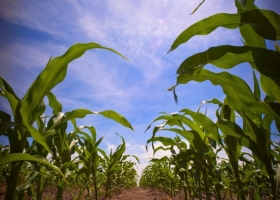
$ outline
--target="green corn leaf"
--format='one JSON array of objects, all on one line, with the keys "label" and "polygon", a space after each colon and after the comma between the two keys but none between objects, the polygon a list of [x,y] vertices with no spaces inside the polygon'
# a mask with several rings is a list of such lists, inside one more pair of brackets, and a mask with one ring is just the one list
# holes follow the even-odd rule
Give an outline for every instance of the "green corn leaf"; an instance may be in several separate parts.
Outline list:
[{"label": "green corn leaf", "polygon": [[[153,152],[153,157],[155,155],[157,151],[161,150],[165,151],[169,151],[172,149],[169,147],[165,148],[162,146],[158,146],[160,147],[155,148]],[[152,141],[147,141],[147,144],[150,142]]]},{"label": "green corn leaf", "polygon": [[[93,138],[91,138],[89,134],[85,132],[81,131],[79,131],[79,134],[81,134],[86,137],[83,139],[88,142],[91,146],[92,147],[94,147],[95,144]],[[86,128],[88,127],[83,127]]]},{"label": "green corn leaf", "polygon": [[2,157],[1,157],[0,161],[0,165],[2,165],[13,162],[18,161],[33,161],[41,163],[46,165],[50,167],[56,171],[64,177],[64,176],[60,169],[54,165],[51,164],[48,160],[43,157],[36,155],[32,155],[25,153],[13,153],[6,155]]},{"label": "green corn leaf", "polygon": [[32,84],[28,91],[25,95],[23,99],[22,106],[20,110],[21,116],[22,114],[23,121],[29,124],[32,123],[32,117],[34,113],[35,108],[39,105],[43,98],[59,83],[64,80],[65,76],[66,76],[68,64],[74,60],[80,57],[88,50],[98,48],[108,50],[113,52],[123,57],[123,56],[114,50],[109,48],[104,47],[96,43],[87,43],[85,44],[76,44],[71,47],[61,56],[57,57],[53,59],[50,59],[46,67]]},{"label": "green corn leaf", "polygon": [[150,130],[150,128],[154,122],[161,120],[168,120],[173,119],[173,117],[169,115],[162,115],[158,117],[154,120],[153,121],[150,125],[149,123],[149,125],[144,132],[146,132],[149,128]]},{"label": "green corn leaf", "polygon": [[237,8],[239,13],[242,12],[244,12],[249,10],[258,9],[254,3],[255,3],[255,0],[235,0],[235,4]]},{"label": "green corn leaf", "polygon": [[267,95],[273,98],[279,103],[280,103],[280,85],[271,78],[266,76],[262,74],[261,74],[260,78],[260,82],[263,90]]},{"label": "green corn leaf", "polygon": [[36,106],[33,112],[32,121],[33,122],[35,121],[42,116],[43,112],[44,113],[46,109],[46,107],[43,99],[37,107]]},{"label": "green corn leaf", "polygon": [[230,14],[222,13],[214,15],[199,21],[188,28],[181,33],[176,39],[172,45],[169,52],[175,49],[180,45],[186,42],[194,36],[197,35],[206,35],[214,31],[216,28],[221,27],[232,29],[238,28],[241,26],[248,24],[253,28],[256,33],[265,38],[271,40],[280,40],[280,32],[279,15],[272,11],[268,10],[262,10],[256,9],[252,10],[246,12],[234,14]]},{"label": "green corn leaf", "polygon": [[[91,133],[93,142],[95,143],[96,141],[96,131],[94,127],[92,126],[86,128],[88,128],[88,129]],[[100,140],[100,142],[101,142],[101,141]]]},{"label": "green corn leaf", "polygon": [[[273,150],[270,151],[272,152],[270,152],[272,156],[276,159],[279,164],[280,160],[280,155]],[[280,178],[280,177],[279,176],[279,178]]]},{"label": "green corn leaf", "polygon": [[100,112],[95,112],[95,114],[100,114],[105,117],[112,119],[117,122],[126,127],[131,129],[132,131],[133,129],[133,127],[132,126],[127,119],[123,117],[123,116],[112,110],[108,110]]},{"label": "green corn leaf", "polygon": [[202,105],[206,103],[212,103],[220,106],[221,104],[222,106],[222,101],[221,103],[218,99],[214,98],[210,100],[204,100],[201,102],[197,112],[199,112]]},{"label": "green corn leaf", "polygon": [[[268,135],[262,127],[258,127],[246,114],[245,112],[240,112],[241,117],[242,115],[243,121],[243,125],[246,125],[247,128],[245,129],[244,127],[244,133],[250,137],[258,146],[260,150],[260,153],[262,153],[262,155],[268,158],[269,158],[270,152],[268,145],[271,145],[267,143],[269,143],[269,139],[270,135]],[[266,164],[268,163],[263,163]]]},{"label": "green corn leaf", "polygon": [[173,128],[167,128],[165,129],[165,128],[161,130],[171,131],[176,133],[182,136],[187,140],[189,141],[190,140],[194,140],[194,136],[193,133],[192,133],[189,131],[184,129],[182,130],[183,129]]},{"label": "green corn leaf", "polygon": [[19,102],[21,102],[21,101],[17,96],[9,84],[1,77],[0,78],[0,92],[1,96],[6,97],[9,102],[13,115],[15,119],[16,122],[18,118],[17,113],[17,107]]},{"label": "green corn leaf", "polygon": [[40,144],[41,144],[49,153],[50,149],[45,138],[44,137],[38,130],[26,123],[23,123],[23,124],[31,135],[34,140]]},{"label": "green corn leaf", "polygon": [[193,119],[198,125],[203,127],[204,130],[206,135],[211,138],[220,143],[220,139],[217,125],[216,124],[212,122],[213,121],[206,116],[206,115],[196,112],[194,112],[188,109],[184,109],[179,112],[185,113],[183,114],[186,115],[190,115]]},{"label": "green corn leaf", "polygon": [[15,126],[17,126],[17,124],[13,122],[1,122],[0,125],[0,135],[6,135],[6,133],[5,132],[9,129]]},{"label": "green corn leaf", "polygon": [[241,127],[240,127],[236,124],[233,122],[226,119],[222,119],[219,115],[217,110],[216,115],[218,119],[218,120],[217,124],[219,128],[225,136],[232,136],[237,138],[241,138],[240,137],[245,134],[244,133]]},{"label": "green corn leaf", "polygon": [[260,170],[254,170],[250,171],[246,171],[245,174],[244,182],[247,183],[254,174],[260,172]]},{"label": "green corn leaf", "polygon": [[203,154],[207,152],[209,152],[209,143],[207,138],[201,138],[200,134],[193,130],[189,131],[192,132],[194,136],[194,140],[193,141],[189,141],[192,147],[198,152]]},{"label": "green corn leaf", "polygon": [[154,137],[152,138],[148,140],[147,139],[147,144],[151,142],[160,142],[164,145],[167,146],[172,145],[177,146],[177,141],[176,143],[173,139],[165,137]]},{"label": "green corn leaf", "polygon": [[186,125],[192,130],[193,130],[197,133],[198,133],[201,139],[204,140],[205,136],[204,132],[201,129],[198,124],[197,124],[193,121],[182,115],[177,114],[173,114],[173,117],[182,123]]},{"label": "green corn leaf", "polygon": [[53,109],[53,112],[51,113],[55,114],[59,112],[62,112],[62,105],[58,101],[55,95],[51,92],[50,92],[48,93],[47,94],[47,95],[49,102],[50,107]]},{"label": "green corn leaf", "polygon": [[[257,190],[254,190],[254,196],[255,200],[263,200],[262,196],[260,194]],[[276,194],[276,196],[277,196],[277,195]]]},{"label": "green corn leaf", "polygon": [[95,147],[99,146],[99,145],[102,141],[104,138],[104,136],[100,138],[99,139],[95,144]]},{"label": "green corn leaf", "polygon": [[126,145],[124,138],[118,134],[116,134],[120,136],[122,140],[122,144],[118,146],[116,150],[112,156],[112,159],[117,162],[120,161],[121,157],[122,157],[124,152],[125,152],[125,143]]},{"label": "green corn leaf", "polygon": [[216,73],[211,72],[205,69],[201,69],[200,73],[195,73],[191,75],[187,74],[180,74],[177,78],[177,84],[186,84],[191,81],[196,81],[201,82],[209,80],[215,85],[220,85],[227,96],[229,104],[233,109],[237,111],[246,110],[251,109],[253,112],[273,115],[279,118],[280,114],[280,104],[274,103],[276,104],[267,103],[257,100],[248,85],[243,80],[236,76],[230,74],[226,72]]},{"label": "green corn leaf", "polygon": [[252,71],[253,72],[254,84],[254,94],[257,99],[261,99],[261,93],[258,81],[255,73],[253,69]]},{"label": "green corn leaf", "polygon": [[237,65],[245,62],[249,62],[254,69],[267,76],[273,78],[278,79],[280,76],[280,72],[279,68],[280,64],[280,53],[275,51],[261,48],[257,47],[241,46],[237,46],[223,45],[224,46],[210,47],[207,51],[195,54],[191,56],[184,60],[177,70],[177,74],[187,73],[190,74],[199,68],[203,67],[207,64],[211,64],[217,67],[224,69],[229,69]]},{"label": "green corn leaf", "polygon": [[89,114],[93,114],[95,113],[91,111],[86,109],[77,109],[70,112],[66,112],[65,114],[65,118],[64,116],[63,122],[66,122],[73,119],[78,118],[83,118],[87,115]]},{"label": "green corn leaf", "polygon": [[[247,46],[252,46],[257,47],[266,48],[266,46],[264,38],[258,35],[254,30],[250,24],[246,24],[244,25],[239,27],[240,32],[245,42],[243,43]],[[252,0],[249,1],[248,0],[245,7],[239,6],[237,6],[239,14],[240,13],[246,12],[248,11],[258,9],[254,4],[254,1]],[[234,1],[236,2],[236,5],[238,5],[238,1]]]},{"label": "green corn leaf", "polygon": [[59,112],[57,113],[49,119],[48,124],[46,130],[46,132],[50,131],[57,127],[62,123],[63,123],[64,118],[65,114],[63,112]]},{"label": "green corn leaf", "polygon": [[108,110],[100,112],[93,112],[89,110],[85,109],[78,109],[70,112],[66,112],[65,115],[65,119],[64,117],[63,122],[65,122],[72,119],[77,118],[82,118],[89,114],[99,114],[103,116],[111,119],[119,123],[124,126],[133,130],[133,128],[131,124],[130,124],[126,118],[116,112],[112,110]]},{"label": "green corn leaf", "polygon": [[40,172],[34,171],[33,171],[31,175],[27,178],[27,181],[23,184],[17,187],[17,192],[19,192],[25,189],[26,189],[31,186],[31,185],[35,180],[39,173]]},{"label": "green corn leaf", "polygon": [[137,161],[139,165],[140,163],[139,158],[137,156],[133,155],[131,156],[134,157]]}]

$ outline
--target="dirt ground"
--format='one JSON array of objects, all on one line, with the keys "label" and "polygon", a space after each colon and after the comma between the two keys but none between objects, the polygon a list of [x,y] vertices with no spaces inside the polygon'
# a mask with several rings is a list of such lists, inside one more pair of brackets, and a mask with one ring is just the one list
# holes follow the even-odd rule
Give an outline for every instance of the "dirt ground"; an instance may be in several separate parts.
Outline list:
[{"label": "dirt ground", "polygon": [[[180,200],[184,198],[177,194],[176,198],[172,198],[162,192],[149,189],[139,188],[131,188],[133,189],[125,190],[122,193],[122,194],[114,196],[115,197],[109,198],[107,199],[109,200]],[[53,189],[54,188],[49,188],[48,190],[44,192],[44,198],[48,199],[49,200],[55,199],[55,193]],[[4,200],[5,198],[5,190],[6,188],[0,185],[0,200]],[[75,200],[69,196],[71,196],[69,192],[70,191],[63,193],[63,199],[66,200]],[[88,199],[85,194],[82,199]],[[101,198],[101,200],[106,200],[105,198]],[[30,198],[26,197],[29,200],[33,198]]]},{"label": "dirt ground", "polygon": [[134,188],[132,189],[126,190],[121,194],[110,199],[113,200],[179,200],[183,199],[183,196],[181,195],[177,195],[177,196],[172,198],[164,193],[163,192],[155,191],[150,189],[138,188]]}]

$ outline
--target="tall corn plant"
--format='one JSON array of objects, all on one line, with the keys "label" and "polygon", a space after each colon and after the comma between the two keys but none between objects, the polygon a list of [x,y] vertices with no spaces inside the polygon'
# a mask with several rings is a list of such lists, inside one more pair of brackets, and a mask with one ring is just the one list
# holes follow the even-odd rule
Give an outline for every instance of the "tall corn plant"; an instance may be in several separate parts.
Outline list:
[{"label": "tall corn plant", "polygon": [[[17,194],[16,189],[18,185],[19,176],[21,171],[23,161],[33,161],[47,165],[55,170],[63,176],[62,171],[57,167],[40,155],[32,155],[24,151],[29,147],[28,137],[32,137],[32,139],[43,147],[48,152],[50,152],[50,146],[48,145],[47,138],[48,133],[43,133],[36,129],[33,125],[36,120],[40,120],[41,116],[45,111],[44,97],[50,95],[50,91],[65,78],[68,66],[69,63],[83,55],[88,50],[97,48],[111,51],[123,57],[123,56],[114,50],[100,45],[96,43],[89,43],[85,44],[76,44],[71,47],[61,56],[49,60],[44,70],[43,70],[32,84],[22,99],[18,97],[10,85],[0,76],[0,85],[1,91],[0,95],[5,98],[9,102],[14,121],[11,121],[11,117],[6,117],[10,115],[3,112],[0,113],[1,122],[0,126],[1,134],[8,137],[10,146],[10,153],[2,157],[0,161],[1,166],[11,162],[10,175],[6,180],[7,182],[6,200],[11,200],[16,199]],[[81,118],[88,114],[100,114],[106,117],[111,118],[125,126],[132,129],[132,127],[126,119],[117,113],[113,111],[94,112],[84,109],[79,109],[71,112],[63,113],[55,113],[53,125],[59,125],[65,127],[65,123],[70,120],[76,118]],[[57,111],[61,110],[58,106]]]},{"label": "tall corn plant", "polygon": [[[275,180],[275,174],[273,160],[278,157],[275,152],[271,149],[271,134],[270,125],[274,120],[279,132],[280,118],[280,106],[279,102],[280,86],[279,72],[280,59],[279,61],[280,53],[277,51],[266,49],[265,39],[275,41],[280,39],[280,16],[276,13],[272,11],[258,9],[254,4],[254,0],[246,0],[244,7],[239,1],[235,1],[239,13],[233,14],[216,14],[200,21],[194,24],[182,32],[176,39],[172,45],[170,51],[174,50],[180,45],[186,42],[195,35],[207,35],[219,27],[229,28],[230,29],[239,28],[241,34],[244,40],[244,46],[233,46],[227,45],[212,47],[205,51],[191,56],[184,60],[177,70],[177,84],[169,89],[174,92],[175,101],[177,98],[175,91],[176,87],[181,84],[186,84],[191,81],[202,82],[208,80],[214,85],[220,85],[227,98],[226,106],[223,109],[223,117],[219,118],[218,126],[224,134],[231,133],[234,138],[231,139],[241,138],[241,145],[248,148],[252,151],[254,159],[260,162],[260,166],[262,174],[269,177],[273,198],[276,199],[277,191]],[[223,69],[229,69],[243,62],[248,62],[254,70],[260,73],[260,85],[254,73],[254,91],[252,92],[250,88],[244,80],[227,72],[215,73],[203,68],[207,63]],[[236,112],[243,118],[243,128],[239,127],[233,120],[230,114],[227,110],[232,110],[231,113]],[[236,149],[235,153],[237,153],[239,147],[232,143],[229,135],[225,140],[226,145]],[[260,87],[267,96],[264,100],[261,100],[261,96]],[[233,163],[235,173],[238,179],[236,164]],[[236,163],[237,159],[233,155],[232,157]]]}]

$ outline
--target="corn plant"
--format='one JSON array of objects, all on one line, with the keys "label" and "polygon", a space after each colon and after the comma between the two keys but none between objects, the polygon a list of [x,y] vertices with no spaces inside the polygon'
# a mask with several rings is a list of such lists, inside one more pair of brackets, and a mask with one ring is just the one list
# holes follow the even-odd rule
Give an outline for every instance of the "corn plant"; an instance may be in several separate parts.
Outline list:
[{"label": "corn plant", "polygon": [[[153,133],[153,137],[146,142],[148,143],[157,141],[166,146],[171,146],[172,158],[171,164],[175,165],[176,175],[181,170],[187,170],[186,166],[190,166],[190,162],[194,165],[196,177],[197,189],[200,193],[201,197],[202,185],[207,195],[207,198],[210,198],[211,192],[211,185],[215,185],[215,191],[220,199],[220,186],[218,182],[214,183],[213,180],[217,179],[215,170],[216,162],[216,155],[214,151],[216,147],[216,143],[222,143],[218,133],[218,129],[215,123],[214,123],[203,114],[194,112],[188,109],[182,109],[182,114],[178,113],[174,113],[170,115],[163,115],[159,117],[154,121],[165,119],[162,125],[154,128]],[[155,134],[160,130],[165,130],[172,131],[184,138],[190,143],[190,149],[178,136],[174,139],[165,137],[156,137]],[[182,177],[186,177],[182,180],[189,182],[185,178],[189,175],[180,173]],[[175,147],[180,150],[177,154],[174,149]],[[163,148],[159,147],[153,151],[156,151]],[[193,118],[191,119],[185,116],[189,115]],[[187,127],[191,127],[192,130],[187,130]],[[164,128],[168,125],[171,128]]]},{"label": "corn plant", "polygon": [[[80,169],[80,173],[84,174],[83,179],[84,177],[85,182],[84,183],[86,187],[87,185],[88,194],[89,196],[89,186],[91,186],[89,183],[90,180],[89,177],[92,177],[93,181],[95,197],[95,199],[98,199],[98,189],[97,174],[100,167],[101,162],[100,161],[100,157],[98,153],[99,151],[98,145],[100,144],[103,139],[103,137],[101,137],[97,142],[96,139],[96,133],[95,128],[91,126],[92,127],[79,127],[79,133],[83,135],[83,136],[78,138],[79,142],[81,148],[78,148],[77,151],[83,167]],[[86,128],[90,131],[91,135],[90,137],[87,133],[81,131],[82,129],[80,128]]]},{"label": "corn plant", "polygon": [[[71,47],[61,56],[55,58],[51,58],[44,69],[32,84],[22,99],[18,97],[7,81],[0,77],[1,96],[7,99],[10,105],[13,121],[8,113],[0,112],[1,122],[0,126],[1,130],[1,135],[7,136],[9,140],[10,152],[2,157],[1,156],[0,165],[5,165],[11,163],[9,176],[6,177],[7,189],[5,198],[11,200],[16,199],[18,182],[24,160],[25,161],[40,163],[46,165],[54,170],[64,178],[63,168],[60,163],[69,161],[69,147],[66,141],[67,139],[65,133],[68,121],[78,118],[82,118],[89,114],[100,114],[116,121],[124,126],[132,129],[132,127],[126,119],[117,113],[111,110],[100,112],[94,112],[84,109],[78,109],[70,112],[62,113],[62,108],[53,98],[53,96],[50,92],[56,85],[63,81],[66,75],[68,64],[74,60],[80,57],[88,50],[97,48],[111,51],[123,57],[123,56],[114,50],[95,43],[88,43],[86,44],[76,44]],[[47,152],[51,152],[51,148],[48,139],[54,135],[56,135],[54,142],[57,147],[58,155],[61,156],[68,153],[68,159],[59,161],[60,166],[50,163],[45,157]],[[46,96],[52,99],[50,104],[54,111],[53,116],[49,121],[47,129],[44,129],[41,116],[45,111],[46,107],[43,100]],[[28,138],[32,138],[37,146],[37,150],[36,155],[30,152],[34,152],[33,145],[29,145]],[[38,129],[34,126],[34,122],[38,123]],[[45,154],[40,156],[40,153]]]},{"label": "corn plant", "polygon": [[[123,168],[125,160],[129,157],[131,156],[129,155],[124,155],[125,149],[125,141],[123,137],[119,135],[122,139],[122,143],[117,147],[114,153],[111,150],[109,155],[105,155],[107,154],[102,150],[100,150],[100,154],[101,153],[103,157],[102,168],[104,169],[106,176],[106,184],[105,197],[107,198],[111,195],[113,190],[121,184],[120,179],[120,173],[122,173],[122,169],[127,170],[127,168]],[[135,172],[133,177],[125,177],[134,180],[135,180]],[[139,159],[135,156],[133,156],[138,162],[139,164]],[[133,167],[133,164],[128,166]]]},{"label": "corn plant", "polygon": [[[160,142],[164,145],[179,147],[180,152],[174,154],[175,165],[179,165],[182,170],[181,177],[188,175],[184,170],[191,170],[184,167],[188,162],[194,164],[198,187],[199,190],[203,189],[206,195],[211,192],[210,184],[215,185],[216,194],[219,199],[219,190],[235,184],[233,191],[239,198],[245,199],[245,194],[253,193],[256,199],[260,197],[262,190],[253,188],[269,187],[273,200],[277,198],[279,176],[275,171],[279,158],[276,148],[272,148],[274,143],[271,138],[271,125],[274,121],[279,132],[280,108],[279,96],[280,92],[279,65],[279,48],[276,44],[276,51],[266,48],[265,40],[279,40],[280,36],[279,15],[272,11],[258,9],[254,4],[254,0],[247,0],[243,6],[239,1],[235,1],[238,13],[234,14],[218,14],[211,16],[196,23],[185,30],[178,36],[172,45],[170,51],[174,50],[180,45],[186,42],[195,35],[207,35],[219,27],[232,29],[239,28],[245,46],[233,46],[227,45],[212,47],[205,51],[191,56],[184,60],[177,70],[177,84],[168,89],[174,93],[175,101],[179,101],[175,89],[181,84],[186,84],[191,81],[202,82],[208,80],[214,85],[221,86],[226,97],[223,103],[216,99],[204,102],[217,104],[218,108],[216,112],[217,119],[216,123],[201,113],[191,111],[187,109],[182,110],[183,115],[178,114],[162,115],[153,121],[165,120],[162,124],[154,128],[152,137],[146,143]],[[207,63],[223,69],[230,69],[243,62],[248,62],[253,70],[254,85],[253,92],[244,80],[227,72],[215,73],[203,68]],[[223,180],[226,176],[221,175],[222,170],[216,167],[217,157],[212,149],[216,144],[227,153],[229,161],[227,167],[231,180]],[[154,136],[160,130],[166,130],[174,132],[190,142],[190,148],[181,152],[180,144],[170,138]],[[256,164],[254,169],[247,167],[248,172],[242,170],[238,162],[245,157],[240,157],[242,147],[248,148],[252,153],[251,157]],[[256,181],[248,190],[248,177],[255,177]],[[243,128],[235,121],[236,115],[242,118]],[[261,92],[266,94],[265,99],[261,101]],[[256,73],[260,73],[260,79],[257,78]],[[202,188],[200,181],[203,181],[204,188]],[[210,176],[212,180],[205,180]],[[191,119],[186,118],[187,114]],[[167,125],[171,127],[165,129]]]}]

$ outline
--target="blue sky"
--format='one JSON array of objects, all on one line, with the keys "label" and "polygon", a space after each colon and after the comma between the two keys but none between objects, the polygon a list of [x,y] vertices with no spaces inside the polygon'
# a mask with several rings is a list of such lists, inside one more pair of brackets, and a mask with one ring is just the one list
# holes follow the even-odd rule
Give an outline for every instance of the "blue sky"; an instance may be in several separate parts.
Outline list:
[{"label": "blue sky", "polygon": [[[121,143],[120,139],[115,133],[117,132],[125,138],[127,146],[127,153],[140,157],[141,164],[138,168],[139,173],[147,165],[148,159],[152,157],[152,151],[146,152],[145,148],[146,142],[151,136],[151,131],[144,132],[148,125],[162,112],[175,112],[185,108],[196,110],[202,100],[208,100],[214,97],[223,100],[224,96],[221,88],[212,86],[208,83],[192,83],[180,86],[177,90],[179,101],[178,106],[174,101],[172,93],[165,90],[176,82],[176,70],[183,60],[194,53],[204,51],[210,47],[225,44],[242,45],[241,38],[237,30],[230,30],[219,28],[208,36],[197,36],[167,55],[168,50],[175,39],[184,29],[201,19],[220,12],[231,13],[237,12],[233,1],[213,0],[206,1],[193,15],[189,15],[201,1],[167,0],[143,0],[139,1],[131,0],[94,0],[72,1],[60,0],[38,1],[0,0],[0,74],[12,87],[21,98],[45,66],[49,58],[61,55],[73,44],[78,43],[94,42],[115,49],[129,59],[128,61],[108,51],[100,50],[93,50],[88,52],[81,58],[73,62],[69,66],[66,79],[52,91],[63,105],[63,112],[69,111],[80,108],[86,108],[93,111],[114,110],[126,117],[134,128],[134,132],[110,120],[96,115],[87,117],[78,121],[78,125],[90,125],[95,126],[99,137],[106,135],[101,148],[108,150],[115,147]],[[240,76],[252,86],[252,77],[251,70],[248,65],[244,64],[234,68],[231,72]],[[264,9],[271,9],[280,14],[280,0],[257,0],[256,5]],[[8,102],[2,98],[0,100],[1,110],[9,112]],[[207,106],[208,116],[212,116],[215,122],[214,113],[216,108]],[[1,137],[1,142],[5,143],[5,138]],[[217,70],[209,65],[210,70]],[[161,151],[158,156],[164,155]],[[163,133],[166,137],[169,133]],[[47,114],[52,114],[49,110]]]}]

